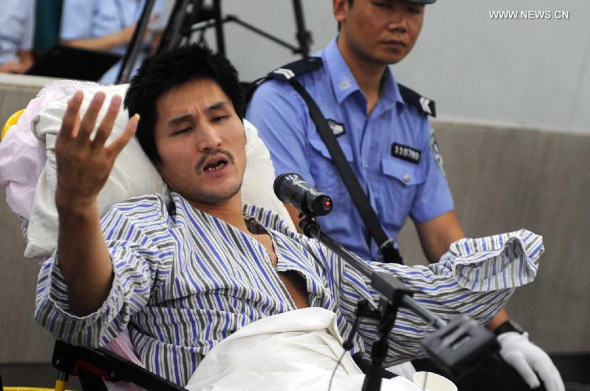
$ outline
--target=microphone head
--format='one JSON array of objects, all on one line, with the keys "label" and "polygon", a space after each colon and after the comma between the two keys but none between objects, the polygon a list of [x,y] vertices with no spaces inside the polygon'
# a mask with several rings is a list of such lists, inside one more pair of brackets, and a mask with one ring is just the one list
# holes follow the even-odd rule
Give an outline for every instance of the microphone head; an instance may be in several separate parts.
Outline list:
[{"label": "microphone head", "polygon": [[292,203],[291,195],[289,191],[294,184],[300,181],[304,181],[302,177],[298,174],[294,173],[283,173],[276,178],[273,184],[273,188],[274,192],[278,199],[284,203]]},{"label": "microphone head", "polygon": [[330,197],[324,194],[314,197],[310,208],[316,216],[322,216],[326,215],[332,211],[333,205],[332,201]]},{"label": "microphone head", "polygon": [[278,176],[274,181],[273,188],[275,195],[284,203],[288,203],[292,204],[301,212],[309,216],[322,216],[327,214],[332,210],[333,204],[331,198],[318,190],[306,182],[299,174],[293,173],[285,173]]}]

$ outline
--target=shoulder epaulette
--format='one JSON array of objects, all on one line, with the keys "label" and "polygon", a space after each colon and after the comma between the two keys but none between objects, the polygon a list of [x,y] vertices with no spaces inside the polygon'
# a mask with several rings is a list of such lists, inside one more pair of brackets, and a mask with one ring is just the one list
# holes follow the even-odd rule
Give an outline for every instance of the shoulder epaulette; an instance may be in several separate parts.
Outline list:
[{"label": "shoulder epaulette", "polygon": [[403,100],[407,103],[412,105],[416,107],[423,113],[431,116],[436,118],[436,110],[434,101],[419,94],[413,90],[403,85],[398,83],[399,91]]},{"label": "shoulder epaulette", "polygon": [[323,60],[319,57],[306,57],[288,64],[280,67],[270,72],[266,77],[273,79],[287,81],[295,77],[305,73],[311,71],[321,68],[323,65]]},{"label": "shoulder epaulette", "polygon": [[283,81],[288,81],[295,77],[310,71],[321,68],[323,65],[323,60],[319,57],[307,57],[295,61],[280,67],[270,72],[265,76],[256,80],[248,85],[244,88],[245,94],[245,103],[248,104],[257,88],[266,81],[271,79]]}]

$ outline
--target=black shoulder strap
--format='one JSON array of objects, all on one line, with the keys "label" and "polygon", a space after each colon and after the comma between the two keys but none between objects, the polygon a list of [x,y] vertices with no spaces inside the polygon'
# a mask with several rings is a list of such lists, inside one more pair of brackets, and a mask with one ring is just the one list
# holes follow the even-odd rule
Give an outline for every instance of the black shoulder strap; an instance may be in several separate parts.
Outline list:
[{"label": "black shoulder strap", "polygon": [[399,91],[402,98],[405,102],[414,106],[418,108],[423,114],[433,116],[431,117],[436,117],[436,109],[434,101],[419,94],[413,90],[403,85],[398,83]]},{"label": "black shoulder strap", "polygon": [[279,80],[288,81],[298,76],[303,74],[320,68],[323,66],[323,60],[319,57],[307,57],[302,59],[301,59],[285,65],[270,72],[267,77]]},{"label": "black shoulder strap", "polygon": [[268,80],[273,79],[287,82],[295,77],[305,73],[311,71],[321,68],[323,65],[323,60],[319,57],[307,57],[295,61],[285,65],[270,72],[265,76],[258,79],[245,88],[245,105],[247,106],[257,88],[263,83]]},{"label": "black shoulder strap", "polygon": [[385,233],[378,218],[352,169],[348,163],[336,138],[332,132],[325,118],[316,103],[303,86],[296,80],[296,76],[322,67],[322,58],[309,57],[286,65],[271,72],[258,83],[256,87],[266,80],[271,79],[286,81],[297,91],[306,103],[312,119],[334,162],[349,193],[364,223],[369,230],[386,262],[403,264],[399,251],[393,246],[393,242]]},{"label": "black shoulder strap", "polygon": [[[320,68],[324,65],[321,57],[306,57],[287,64],[270,72],[265,76],[256,80],[245,87],[245,103],[247,104],[258,87],[267,80],[272,79],[289,82],[291,80],[300,75]],[[398,83],[399,92],[402,98],[405,102],[414,106],[424,114],[436,117],[436,110],[435,101],[421,95],[415,91],[403,85]]]},{"label": "black shoulder strap", "polygon": [[344,183],[365,225],[369,230],[386,262],[404,264],[399,252],[393,245],[393,241],[385,233],[377,216],[352,169],[349,164],[336,138],[332,132],[325,118],[316,103],[303,86],[293,78],[288,81],[301,96],[307,104],[310,115],[317,128],[320,135],[330,153]]}]

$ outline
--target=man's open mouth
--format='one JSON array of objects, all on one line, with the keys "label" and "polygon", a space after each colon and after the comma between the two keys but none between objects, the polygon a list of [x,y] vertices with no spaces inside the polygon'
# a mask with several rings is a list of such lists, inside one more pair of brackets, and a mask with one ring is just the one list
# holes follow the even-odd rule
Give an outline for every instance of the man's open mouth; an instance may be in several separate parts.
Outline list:
[{"label": "man's open mouth", "polygon": [[222,168],[228,164],[228,161],[224,159],[220,159],[206,165],[204,168],[205,173],[206,172],[210,172],[218,170]]}]

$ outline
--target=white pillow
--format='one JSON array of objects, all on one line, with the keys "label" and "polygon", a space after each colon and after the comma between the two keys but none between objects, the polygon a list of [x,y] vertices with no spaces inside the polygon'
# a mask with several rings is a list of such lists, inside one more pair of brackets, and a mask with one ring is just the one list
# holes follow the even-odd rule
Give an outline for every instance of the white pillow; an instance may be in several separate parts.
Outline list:
[{"label": "white pillow", "polygon": [[246,147],[247,162],[241,190],[242,202],[248,204],[258,205],[274,211],[281,215],[291,229],[296,230],[295,225],[283,203],[275,195],[273,186],[276,175],[269,151],[263,141],[259,136],[256,127],[244,118],[243,122],[247,140]]},{"label": "white pillow", "polygon": [[[27,232],[27,243],[24,256],[28,258],[45,258],[50,256],[56,248],[58,228],[58,218],[54,199],[56,180],[55,142],[67,104],[68,96],[50,103],[33,119],[32,128],[34,133],[46,149],[47,161],[44,169],[39,178],[35,191],[33,206]],[[98,198],[99,210],[101,217],[114,204],[135,196],[155,192],[166,192],[166,185],[141,148],[137,139],[133,138],[120,154],[115,163],[109,178]],[[247,139],[247,163],[242,192],[243,202],[262,206],[276,211],[283,216],[294,230],[294,226],[284,206],[273,193],[273,183],[275,175],[269,152],[252,124],[244,120]],[[108,102],[114,95],[124,96],[128,85],[106,86],[84,89],[84,99],[82,105],[82,113],[86,110],[95,92],[104,91]],[[115,137],[121,133],[128,121],[128,112],[122,109],[117,117],[111,137]],[[98,115],[97,125],[106,112],[106,103]]]}]

